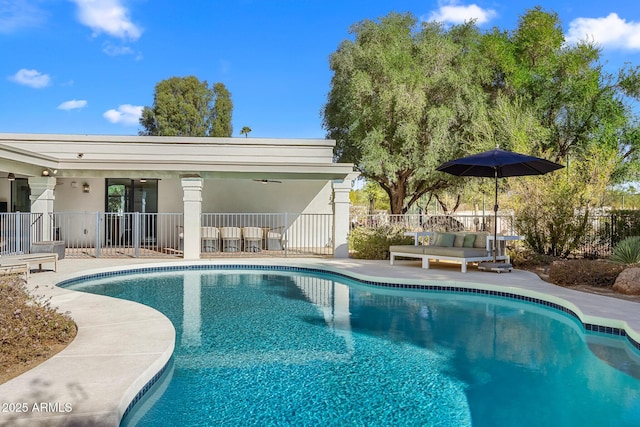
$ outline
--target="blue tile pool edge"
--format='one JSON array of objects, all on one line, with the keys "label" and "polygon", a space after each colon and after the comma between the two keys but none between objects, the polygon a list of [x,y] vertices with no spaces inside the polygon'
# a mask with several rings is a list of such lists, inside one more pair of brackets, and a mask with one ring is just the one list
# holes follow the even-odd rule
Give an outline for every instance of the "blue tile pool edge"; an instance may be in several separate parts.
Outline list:
[{"label": "blue tile pool edge", "polygon": [[[244,270],[273,271],[327,274],[348,279],[364,285],[396,289],[419,290],[449,292],[501,297],[532,303],[563,312],[575,318],[583,327],[585,331],[594,332],[626,338],[627,342],[640,352],[640,342],[631,337],[624,328],[614,327],[583,322],[579,315],[575,311],[560,304],[539,298],[522,295],[512,292],[507,292],[488,289],[479,289],[472,283],[466,286],[437,284],[409,283],[397,283],[365,279],[358,277],[354,274],[338,271],[330,268],[272,265],[232,264],[210,264],[190,264],[166,265],[143,267],[131,267],[96,273],[83,274],[57,283],[56,286],[63,288],[83,281],[109,277],[124,276],[131,274],[201,270],[205,271]],[[170,358],[159,371],[141,388],[128,405],[120,419],[125,418],[133,408],[163,375],[170,363]]]}]

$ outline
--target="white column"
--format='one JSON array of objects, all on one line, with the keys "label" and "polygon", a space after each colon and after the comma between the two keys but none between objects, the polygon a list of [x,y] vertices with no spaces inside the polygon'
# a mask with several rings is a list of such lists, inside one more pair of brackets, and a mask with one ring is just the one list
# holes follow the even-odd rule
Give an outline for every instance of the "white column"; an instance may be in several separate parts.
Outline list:
[{"label": "white column", "polygon": [[334,258],[348,258],[349,255],[347,239],[350,223],[349,219],[350,211],[350,201],[349,196],[353,178],[350,176],[343,180],[337,180],[333,181],[333,232]]},{"label": "white column", "polygon": [[183,191],[184,239],[183,244],[184,246],[183,259],[200,259],[200,232],[202,204],[202,190],[203,180],[199,177],[183,177],[181,180]]},{"label": "white column", "polygon": [[55,196],[54,192],[56,181],[56,177],[29,177],[28,181],[30,189],[31,213],[38,214],[42,214],[42,241],[49,241],[53,240],[52,215]]}]

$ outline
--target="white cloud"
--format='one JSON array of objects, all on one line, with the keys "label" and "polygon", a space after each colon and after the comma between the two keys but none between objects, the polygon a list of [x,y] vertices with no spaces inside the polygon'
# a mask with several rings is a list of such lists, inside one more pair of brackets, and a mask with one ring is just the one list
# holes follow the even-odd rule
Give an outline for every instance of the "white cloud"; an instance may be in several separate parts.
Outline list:
[{"label": "white cloud", "polygon": [[135,54],[133,49],[127,46],[117,46],[107,42],[107,43],[103,44],[103,52],[110,56],[132,55]]},{"label": "white cloud", "polygon": [[457,1],[451,0],[453,1],[447,1],[439,2],[439,9],[431,13],[427,19],[429,21],[435,21],[453,24],[461,24],[467,21],[474,20],[479,24],[482,24],[487,22],[497,15],[494,9],[484,9],[475,4],[465,5],[459,5]]},{"label": "white cloud", "polygon": [[112,123],[116,124],[131,125],[135,125],[139,123],[139,119],[142,114],[143,106],[136,106],[128,104],[122,104],[117,109],[113,109],[106,111],[103,115],[106,119]]},{"label": "white cloud", "polygon": [[636,50],[640,48],[640,23],[631,21],[630,23],[621,18],[615,13],[611,13],[607,17],[601,18],[577,18],[570,23],[566,38],[567,43],[575,43],[581,41],[592,41],[604,47],[609,47]]},{"label": "white cloud", "polygon": [[67,110],[80,109],[84,108],[87,104],[87,100],[77,100],[73,99],[75,100],[66,101],[60,104],[57,108],[63,110]]},{"label": "white cloud", "polygon": [[15,75],[9,76],[9,80],[10,80],[19,84],[32,87],[33,88],[43,88],[49,85],[51,79],[49,75],[43,74],[36,70],[20,69]]},{"label": "white cloud", "polygon": [[91,28],[96,36],[103,32],[115,37],[128,40],[136,40],[142,35],[142,29],[133,23],[130,19],[128,9],[123,5],[121,0],[70,0],[78,6],[78,18],[81,23]]},{"label": "white cloud", "polygon": [[0,0],[0,33],[12,33],[22,28],[32,27],[37,26],[45,20],[46,16],[44,12],[38,8],[34,1],[30,0]]}]

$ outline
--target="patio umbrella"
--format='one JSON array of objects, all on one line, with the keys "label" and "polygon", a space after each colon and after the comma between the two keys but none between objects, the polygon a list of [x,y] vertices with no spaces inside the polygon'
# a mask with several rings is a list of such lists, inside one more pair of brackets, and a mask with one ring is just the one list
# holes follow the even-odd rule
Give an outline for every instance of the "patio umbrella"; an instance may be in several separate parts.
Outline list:
[{"label": "patio umbrella", "polygon": [[496,148],[495,149],[458,159],[443,163],[436,170],[458,176],[495,177],[494,231],[494,239],[493,262],[496,263],[497,249],[497,223],[498,201],[498,178],[517,176],[542,175],[564,167],[565,166],[543,159]]}]

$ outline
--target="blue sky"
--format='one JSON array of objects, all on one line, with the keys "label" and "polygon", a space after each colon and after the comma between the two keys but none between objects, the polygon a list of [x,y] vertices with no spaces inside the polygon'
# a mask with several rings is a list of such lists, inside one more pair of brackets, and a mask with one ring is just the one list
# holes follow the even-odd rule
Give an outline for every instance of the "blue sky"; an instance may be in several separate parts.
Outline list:
[{"label": "blue sky", "polygon": [[297,138],[324,138],[320,113],[328,92],[331,76],[327,58],[349,34],[349,26],[363,19],[376,19],[391,12],[411,12],[422,20],[436,20],[450,24],[476,18],[481,28],[515,29],[520,15],[537,5],[557,12],[570,41],[588,37],[603,46],[603,59],[613,71],[625,62],[640,65],[640,8],[636,0],[531,1],[495,0],[482,1],[286,0],[201,0],[0,0],[0,132],[136,135],[139,129],[138,118],[142,106],[152,106],[155,83],[170,77],[193,75],[210,83],[223,82],[232,93],[234,137],[244,125],[252,128],[251,137]]}]

